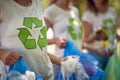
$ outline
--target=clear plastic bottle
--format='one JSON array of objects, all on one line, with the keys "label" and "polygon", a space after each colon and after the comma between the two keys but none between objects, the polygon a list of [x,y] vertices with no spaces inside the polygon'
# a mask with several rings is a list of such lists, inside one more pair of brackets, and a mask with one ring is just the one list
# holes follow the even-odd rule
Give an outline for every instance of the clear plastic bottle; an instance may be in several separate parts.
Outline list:
[{"label": "clear plastic bottle", "polygon": [[16,71],[12,71],[8,73],[8,76],[9,80],[35,80],[35,73],[30,71],[26,71],[26,73],[24,74],[20,74],[20,73]]}]

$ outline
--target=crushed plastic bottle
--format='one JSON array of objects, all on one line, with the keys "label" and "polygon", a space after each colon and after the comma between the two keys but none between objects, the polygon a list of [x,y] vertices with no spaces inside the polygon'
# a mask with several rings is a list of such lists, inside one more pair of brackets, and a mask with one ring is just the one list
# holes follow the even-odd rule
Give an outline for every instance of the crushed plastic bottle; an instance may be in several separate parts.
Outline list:
[{"label": "crushed plastic bottle", "polygon": [[63,80],[69,80],[69,78],[71,75],[71,74],[75,73],[76,75],[76,79],[74,80],[89,80],[89,77],[86,73],[82,65],[82,64],[79,63],[79,57],[77,56],[68,56],[67,60],[62,62],[61,64],[62,66],[61,67]]},{"label": "crushed plastic bottle", "polygon": [[20,74],[20,73],[16,71],[12,71],[10,72],[9,72],[7,76],[8,76],[10,80],[35,80],[35,73],[30,71],[26,71],[25,74]]},{"label": "crushed plastic bottle", "polygon": [[0,80],[6,80],[7,70],[7,68],[0,59]]}]

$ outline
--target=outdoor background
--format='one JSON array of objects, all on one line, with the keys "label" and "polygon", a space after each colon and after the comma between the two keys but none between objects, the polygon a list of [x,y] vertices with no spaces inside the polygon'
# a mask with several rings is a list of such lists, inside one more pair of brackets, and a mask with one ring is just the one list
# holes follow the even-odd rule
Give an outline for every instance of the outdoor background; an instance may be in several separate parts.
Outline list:
[{"label": "outdoor background", "polygon": [[[118,18],[119,23],[118,21],[119,24],[116,25],[120,27],[120,0],[109,0],[109,4],[115,8],[117,12],[119,20]],[[78,2],[76,6],[79,10],[80,12],[79,11],[80,15],[79,13],[80,17],[80,19],[85,9],[85,0],[78,0]],[[41,0],[43,4],[44,8],[44,10],[47,8],[50,0]],[[48,46],[47,50],[48,48],[48,52],[53,53],[54,53],[54,50],[55,46],[53,45],[49,45],[51,46]],[[52,38],[53,37],[53,33],[51,29],[49,29],[47,33],[47,38]]]},{"label": "outdoor background", "polygon": [[[120,13],[120,0],[109,0],[110,5],[114,7],[119,15]],[[75,6],[79,9],[80,13],[80,17],[81,17],[83,12],[84,12],[85,8],[85,0],[78,0],[78,4]],[[44,9],[47,8],[48,4],[49,4],[49,0],[41,0],[44,6]]]}]

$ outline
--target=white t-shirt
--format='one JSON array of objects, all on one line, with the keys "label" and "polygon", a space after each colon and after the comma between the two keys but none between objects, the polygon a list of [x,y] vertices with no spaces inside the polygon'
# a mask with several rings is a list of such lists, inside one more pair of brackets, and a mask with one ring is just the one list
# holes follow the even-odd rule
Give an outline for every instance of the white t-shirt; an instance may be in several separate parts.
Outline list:
[{"label": "white t-shirt", "polygon": [[32,0],[32,5],[28,7],[21,6],[21,5],[17,3],[13,0],[2,0],[0,6],[0,20],[1,18],[0,27],[0,46],[2,49],[11,50],[15,51],[22,54],[24,56],[23,59],[24,59],[26,64],[34,71],[42,77],[48,77],[52,75],[53,73],[52,69],[52,65],[49,58],[47,54],[46,45],[46,28],[44,24],[42,12],[43,9],[41,4],[40,4],[39,0]]},{"label": "white t-shirt", "polygon": [[86,21],[93,25],[93,30],[96,32],[99,28],[100,27],[105,25],[104,21],[107,20],[111,19],[112,20],[111,24],[109,21],[108,24],[105,26],[110,27],[114,25],[115,25],[116,13],[114,9],[115,8],[109,7],[107,12],[105,13],[98,13],[97,15],[92,12],[87,10],[83,15],[82,20],[85,21]]},{"label": "white t-shirt", "polygon": [[[81,49],[81,25],[78,15],[78,10],[74,7],[73,6],[69,8],[71,9],[67,11],[68,10],[63,10],[63,9],[54,4],[53,4],[47,8],[44,14],[44,17],[48,19],[53,25],[52,28],[54,33],[54,37],[64,37],[68,40],[71,40],[75,42],[73,43],[75,43],[77,47]],[[56,49],[55,55],[56,53],[59,57],[63,56],[63,51],[65,50],[57,48]]]},{"label": "white t-shirt", "polygon": [[107,12],[105,13],[98,13],[97,15],[92,12],[87,10],[88,11],[85,11],[84,15],[83,13],[82,21],[86,21],[91,24],[92,24],[94,33],[101,27],[104,26],[106,27],[105,31],[106,29],[109,36],[109,40],[112,40],[113,42],[113,36],[115,32],[116,17],[116,13],[114,9],[115,8],[109,7]]}]

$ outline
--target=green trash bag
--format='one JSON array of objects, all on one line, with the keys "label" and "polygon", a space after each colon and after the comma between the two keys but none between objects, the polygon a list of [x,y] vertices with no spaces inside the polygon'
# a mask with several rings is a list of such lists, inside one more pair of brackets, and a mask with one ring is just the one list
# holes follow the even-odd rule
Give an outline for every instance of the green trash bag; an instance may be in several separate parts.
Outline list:
[{"label": "green trash bag", "polygon": [[104,79],[105,80],[120,80],[120,40],[117,44],[117,48],[115,53],[109,60],[109,62],[106,69],[106,75]]}]

